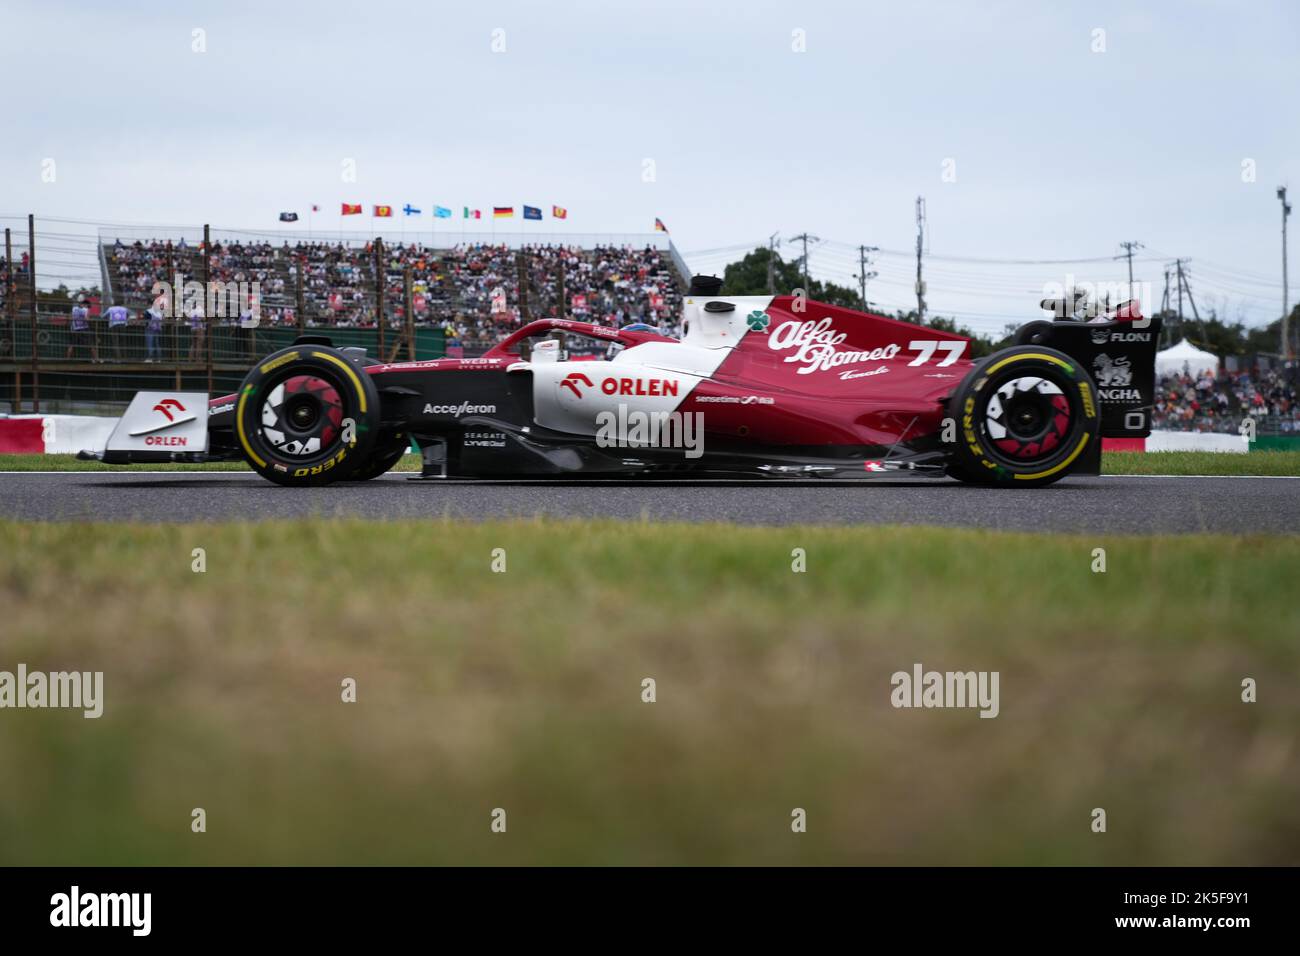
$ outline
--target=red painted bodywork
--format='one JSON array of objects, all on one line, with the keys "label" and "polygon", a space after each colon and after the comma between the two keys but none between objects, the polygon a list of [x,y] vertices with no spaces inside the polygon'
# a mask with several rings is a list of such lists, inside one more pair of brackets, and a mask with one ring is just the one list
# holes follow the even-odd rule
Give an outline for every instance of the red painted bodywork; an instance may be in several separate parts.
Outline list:
[{"label": "red painted bodywork", "polygon": [[[794,296],[776,297],[766,310],[771,322],[765,332],[749,331],[710,381],[703,382],[682,405],[682,411],[705,411],[706,432],[776,445],[889,445],[936,432],[944,416],[942,403],[970,369],[969,342],[965,337],[921,327],[882,316],[818,303],[808,303],[806,310],[796,312]],[[961,359],[939,368],[947,353],[939,354],[922,364],[911,365],[921,354],[908,348],[912,341],[966,343]],[[897,355],[799,371],[820,360],[824,363],[897,347]],[[811,332],[804,347],[772,348],[797,336],[787,326]],[[740,398],[740,404],[720,403],[709,399],[727,396]],[[822,356],[837,353],[828,362]]]},{"label": "red painted bodywork", "polygon": [[[768,327],[748,330],[721,365],[682,400],[679,411],[704,413],[706,435],[770,445],[890,446],[936,433],[944,416],[943,402],[972,367],[967,338],[868,313],[812,302],[799,310],[793,296],[780,296],[767,305]],[[620,343],[628,348],[647,342],[678,342],[654,332],[617,330],[584,322],[543,318],[522,327],[480,357],[439,359],[368,366],[364,370],[378,379],[392,372],[502,371],[519,361],[518,344],[523,338],[554,331],[568,331]],[[909,348],[915,342],[966,344],[958,359],[951,360],[951,352],[936,352],[923,362],[923,351]],[[234,395],[212,400],[211,407],[235,400]]]}]

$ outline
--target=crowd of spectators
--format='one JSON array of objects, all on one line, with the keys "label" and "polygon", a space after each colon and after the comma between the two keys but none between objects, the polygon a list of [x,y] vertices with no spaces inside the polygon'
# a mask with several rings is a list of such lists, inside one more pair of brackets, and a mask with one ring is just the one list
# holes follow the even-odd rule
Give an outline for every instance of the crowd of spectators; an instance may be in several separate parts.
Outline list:
[{"label": "crowd of spectators", "polygon": [[1156,387],[1152,423],[1154,428],[1185,431],[1239,433],[1242,420],[1247,417],[1254,419],[1258,426],[1275,421],[1282,432],[1300,432],[1300,405],[1297,401],[1297,389],[1277,368],[1267,370],[1224,372],[1216,376],[1206,371],[1194,375],[1189,372],[1158,377]]},{"label": "crowd of spectators", "polygon": [[[406,325],[406,277],[409,269],[414,325],[444,328],[450,345],[484,349],[529,318],[566,317],[616,326],[643,321],[675,334],[680,322],[683,287],[667,253],[653,248],[603,246],[592,248],[535,245],[516,249],[503,245],[469,244],[434,249],[417,243],[388,245],[383,249],[385,316],[394,329]],[[209,278],[223,284],[256,283],[261,325],[297,325],[300,305],[307,326],[375,328],[375,250],[372,244],[213,242],[209,258]],[[114,298],[136,314],[151,306],[156,281],[197,281],[202,277],[202,250],[182,241],[172,245],[159,241],[126,243],[120,240],[105,248],[106,267]],[[214,322],[236,322],[237,315],[212,316]]]}]

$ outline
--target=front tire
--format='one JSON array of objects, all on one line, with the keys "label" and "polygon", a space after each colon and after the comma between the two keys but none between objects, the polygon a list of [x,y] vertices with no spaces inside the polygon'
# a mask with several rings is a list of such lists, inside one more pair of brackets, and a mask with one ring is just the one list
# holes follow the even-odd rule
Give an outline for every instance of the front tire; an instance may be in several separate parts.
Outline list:
[{"label": "front tire", "polygon": [[264,478],[285,486],[315,486],[349,478],[369,457],[377,439],[379,415],[379,396],[370,376],[341,353],[325,346],[295,346],[270,355],[249,372],[240,388],[234,418],[236,438],[248,463]]},{"label": "front tire", "polygon": [[380,441],[367,459],[357,467],[350,480],[359,481],[370,480],[381,476],[393,468],[404,457],[410,446],[406,433],[400,433]]},{"label": "front tire", "polygon": [[1076,462],[1100,440],[1099,404],[1095,386],[1086,370],[1070,357],[1058,351],[1040,346],[1017,346],[994,354],[973,369],[949,400],[948,412],[958,424],[957,442],[948,471],[954,476],[970,483],[1033,487],[1050,484],[1065,476]]}]

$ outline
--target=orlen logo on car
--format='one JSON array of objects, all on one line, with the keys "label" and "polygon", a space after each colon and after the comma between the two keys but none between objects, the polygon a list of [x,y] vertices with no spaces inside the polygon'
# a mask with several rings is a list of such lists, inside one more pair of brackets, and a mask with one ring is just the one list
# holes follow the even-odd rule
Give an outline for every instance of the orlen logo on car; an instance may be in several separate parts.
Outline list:
[{"label": "orlen logo on car", "polygon": [[560,387],[569,389],[576,397],[581,398],[583,394],[581,390],[580,385],[590,388],[593,384],[589,378],[584,374],[579,372],[571,372],[560,383]]},{"label": "orlen logo on car", "polygon": [[184,424],[195,420],[196,416],[188,412],[184,405],[176,398],[164,398],[153,406],[152,410],[161,414],[165,420],[131,431],[130,435],[134,437],[145,436],[145,445],[170,446],[187,446],[188,440],[187,436],[165,436],[153,434],[170,428],[175,425]]},{"label": "orlen logo on car", "polygon": [[[601,379],[599,386],[601,392],[605,395],[663,397],[674,397],[679,395],[679,382],[667,379],[632,377],[611,377]],[[567,388],[577,397],[583,397],[583,388],[593,388],[593,382],[582,372],[572,372],[560,382],[560,387]]]},{"label": "orlen logo on car", "polygon": [[183,405],[179,400],[172,398],[166,398],[153,406],[153,410],[161,412],[167,419],[169,423],[174,423],[175,419],[172,413],[173,408],[179,413],[183,413],[185,409]]}]

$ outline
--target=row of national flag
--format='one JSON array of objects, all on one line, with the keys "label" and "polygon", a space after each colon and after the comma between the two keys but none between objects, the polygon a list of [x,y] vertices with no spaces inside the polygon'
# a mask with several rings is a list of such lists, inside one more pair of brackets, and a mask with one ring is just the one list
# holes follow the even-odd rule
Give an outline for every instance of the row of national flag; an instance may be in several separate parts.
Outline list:
[{"label": "row of national flag", "polygon": [[[377,204],[372,207],[372,218],[393,218],[398,210],[407,217],[423,215],[423,210],[408,203],[399,209],[391,205]],[[490,212],[493,219],[513,218],[515,214],[515,206],[494,206]],[[544,218],[542,208],[528,205],[522,205],[522,218],[528,220],[540,220]],[[341,203],[340,216],[362,215],[365,210],[363,204]],[[431,214],[438,219],[449,219],[455,217],[452,208],[434,205]],[[461,218],[478,220],[485,217],[482,210],[465,206]],[[567,208],[553,205],[551,209],[552,219],[566,220],[568,216]],[[280,222],[296,222],[299,218],[297,212],[280,212]],[[312,205],[312,212],[319,212],[319,206]]]},{"label": "row of national flag", "polygon": [[[543,220],[543,210],[539,207],[522,205],[522,218],[526,220]],[[513,206],[493,206],[492,219],[514,218],[515,210]],[[395,207],[388,205],[374,205],[372,216],[376,218],[393,218]],[[340,216],[361,215],[364,208],[362,204],[341,203]],[[432,211],[434,218],[449,219],[454,217],[453,209],[434,204]],[[468,220],[479,220],[484,218],[482,210],[464,206],[462,218]],[[399,210],[407,217],[423,215],[422,210],[408,203]],[[552,205],[552,219],[567,220],[568,213],[566,208]],[[279,219],[283,222],[296,222],[300,218],[296,212],[280,212]],[[668,233],[668,229],[659,217],[655,217],[654,230]],[[313,213],[320,212],[320,206],[313,204],[310,208]]]}]

